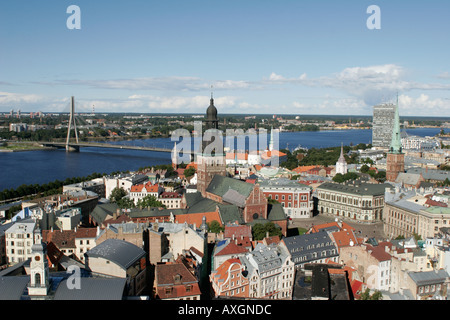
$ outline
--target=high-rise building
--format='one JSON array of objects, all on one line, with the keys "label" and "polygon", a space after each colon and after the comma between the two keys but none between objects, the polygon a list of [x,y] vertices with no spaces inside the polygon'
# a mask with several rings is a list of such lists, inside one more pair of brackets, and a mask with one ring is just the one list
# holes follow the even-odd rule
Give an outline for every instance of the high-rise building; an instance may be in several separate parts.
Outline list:
[{"label": "high-rise building", "polygon": [[380,105],[374,106],[373,111],[373,117],[372,140],[372,146],[378,148],[385,149],[389,148],[392,136],[396,106],[393,104],[384,104]]},{"label": "high-rise building", "polygon": [[402,151],[401,135],[400,128],[399,118],[398,103],[395,109],[394,124],[392,132],[391,141],[389,151],[387,154],[386,167],[386,180],[390,182],[395,182],[399,173],[404,172],[405,164],[405,155]]}]

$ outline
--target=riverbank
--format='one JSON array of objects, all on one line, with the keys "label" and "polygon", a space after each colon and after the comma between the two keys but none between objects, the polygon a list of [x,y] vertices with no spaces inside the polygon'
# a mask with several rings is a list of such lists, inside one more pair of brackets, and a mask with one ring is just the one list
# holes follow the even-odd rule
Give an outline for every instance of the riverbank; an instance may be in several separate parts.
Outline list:
[{"label": "riverbank", "polygon": [[19,152],[32,151],[53,150],[53,148],[49,147],[44,147],[38,144],[39,143],[21,142],[6,142],[6,145],[0,146],[0,152]]}]

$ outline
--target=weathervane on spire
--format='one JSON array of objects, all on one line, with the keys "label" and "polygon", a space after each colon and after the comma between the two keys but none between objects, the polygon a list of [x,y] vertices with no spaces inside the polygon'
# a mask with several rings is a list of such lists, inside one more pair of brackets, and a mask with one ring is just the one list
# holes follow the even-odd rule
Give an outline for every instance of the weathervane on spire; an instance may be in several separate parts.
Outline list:
[{"label": "weathervane on spire", "polygon": [[211,85],[211,99],[213,99],[213,85]]}]

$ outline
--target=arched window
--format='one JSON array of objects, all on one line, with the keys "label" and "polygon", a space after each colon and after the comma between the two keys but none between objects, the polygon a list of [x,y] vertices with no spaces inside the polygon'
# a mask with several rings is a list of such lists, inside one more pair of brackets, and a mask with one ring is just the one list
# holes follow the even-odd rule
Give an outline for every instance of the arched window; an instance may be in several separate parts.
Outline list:
[{"label": "arched window", "polygon": [[36,285],[40,285],[42,284],[41,281],[41,275],[40,273],[36,273],[35,276],[35,283]]}]

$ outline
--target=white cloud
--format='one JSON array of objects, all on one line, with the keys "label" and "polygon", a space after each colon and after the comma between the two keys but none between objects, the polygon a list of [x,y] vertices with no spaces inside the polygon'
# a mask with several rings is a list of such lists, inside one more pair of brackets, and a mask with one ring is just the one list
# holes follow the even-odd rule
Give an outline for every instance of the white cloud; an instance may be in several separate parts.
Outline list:
[{"label": "white cloud", "polygon": [[16,93],[4,92],[0,92],[0,105],[5,105],[9,104],[13,105],[30,104],[39,103],[45,100],[45,98],[41,96],[34,94],[24,94]]},{"label": "white cloud", "polygon": [[[308,87],[335,89],[352,97],[358,100],[362,100],[364,105],[368,106],[372,106],[393,98],[397,92],[406,92],[416,90],[450,90],[450,84],[432,83],[423,83],[412,81],[406,79],[408,72],[403,67],[393,64],[387,64],[364,67],[353,67],[347,68],[337,73],[316,78],[307,78],[305,73],[298,78],[292,78],[288,79],[278,74],[272,73],[269,79],[275,82],[285,82],[293,83]],[[448,73],[442,73],[441,78],[448,75]]]},{"label": "white cloud", "polygon": [[405,95],[399,95],[399,110],[400,116],[448,116],[450,113],[450,100],[447,100],[439,98],[432,98],[425,94],[421,94],[416,98]]},{"label": "white cloud", "polygon": [[438,76],[437,74],[437,78],[442,79],[450,79],[450,73],[448,72],[444,72],[440,73]]},{"label": "white cloud", "polygon": [[247,88],[251,85],[247,81],[239,80],[212,80],[210,81],[194,77],[168,76],[170,77],[155,77],[137,78],[121,79],[99,80],[60,80],[53,82],[35,82],[36,84],[47,85],[59,85],[82,86],[98,89],[142,90],[169,91],[203,91],[210,90],[212,85],[214,89],[225,89],[229,90]]}]

